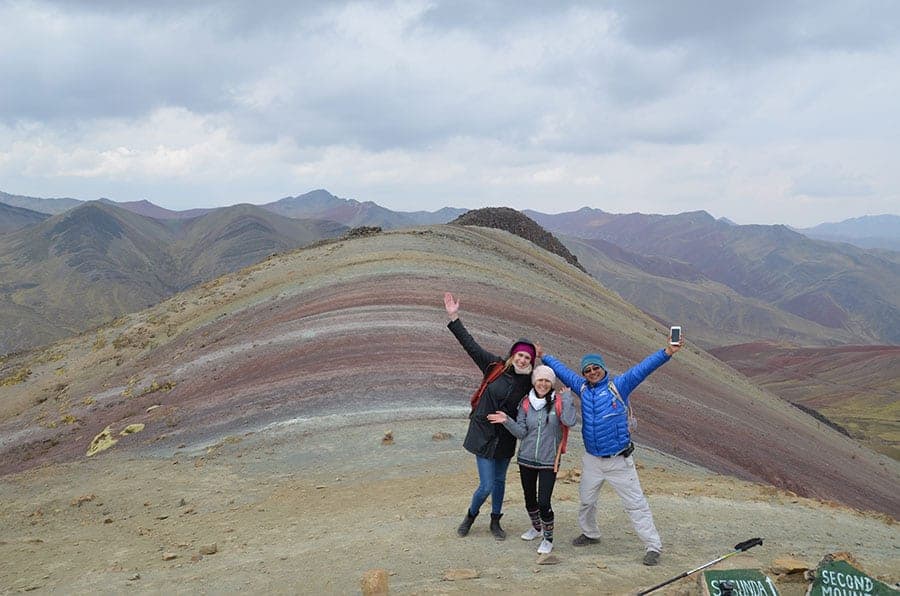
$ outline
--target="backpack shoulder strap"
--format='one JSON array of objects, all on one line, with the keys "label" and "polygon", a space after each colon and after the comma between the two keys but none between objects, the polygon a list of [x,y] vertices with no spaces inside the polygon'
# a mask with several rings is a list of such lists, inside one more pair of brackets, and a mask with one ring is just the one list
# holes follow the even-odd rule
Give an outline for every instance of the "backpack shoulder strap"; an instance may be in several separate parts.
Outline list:
[{"label": "backpack shoulder strap", "polygon": [[612,380],[608,381],[608,387],[615,397],[623,406],[627,408],[627,418],[629,431],[633,431],[637,425],[637,420],[630,402],[627,405],[621,396]]},{"label": "backpack shoulder strap", "polygon": [[617,389],[615,384],[611,379],[608,383],[608,387],[618,401],[619,401],[624,405],[624,401]]},{"label": "backpack shoulder strap", "polygon": [[569,426],[562,423],[562,398],[558,394],[556,397],[554,406],[561,429],[561,439],[558,445],[554,465],[553,471],[558,473],[560,460],[562,454],[566,453],[569,433]]},{"label": "backpack shoulder strap", "polygon": [[470,399],[471,410],[470,415],[475,411],[483,393],[488,385],[489,384],[501,376],[505,369],[505,363],[500,360],[489,365],[488,369],[485,374],[480,385]]},{"label": "backpack shoulder strap", "polygon": [[[558,454],[566,453],[569,433],[569,426],[562,423],[562,411],[563,405],[561,396],[557,395],[554,401],[554,407],[561,430],[561,440],[558,449]],[[557,467],[558,465],[558,457],[557,459]]]}]

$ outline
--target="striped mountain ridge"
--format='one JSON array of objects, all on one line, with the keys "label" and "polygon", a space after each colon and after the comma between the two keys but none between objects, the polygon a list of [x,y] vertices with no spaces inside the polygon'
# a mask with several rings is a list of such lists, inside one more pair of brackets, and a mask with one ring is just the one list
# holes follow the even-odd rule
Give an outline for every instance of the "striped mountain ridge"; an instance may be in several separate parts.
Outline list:
[{"label": "striped mountain ridge", "polygon": [[[449,289],[461,300],[461,318],[480,343],[496,353],[504,352],[515,338],[527,336],[572,365],[587,351],[602,352],[615,375],[664,345],[666,328],[566,261],[508,232],[480,227],[436,225],[334,240],[271,258],[180,293],[148,309],[125,316],[116,323],[36,351],[8,356],[0,364],[5,399],[0,403],[0,474],[9,474],[46,463],[82,460],[93,438],[107,428],[116,433],[132,424],[145,424],[143,432],[121,437],[113,450],[136,455],[212,446],[237,435],[271,433],[285,425],[361,421],[466,416],[467,397],[480,380],[477,371],[447,330],[442,295]],[[900,511],[897,463],[868,449],[752,384],[747,378],[692,344],[644,382],[632,396],[639,420],[635,438],[640,444],[725,474],[896,517]]]}]

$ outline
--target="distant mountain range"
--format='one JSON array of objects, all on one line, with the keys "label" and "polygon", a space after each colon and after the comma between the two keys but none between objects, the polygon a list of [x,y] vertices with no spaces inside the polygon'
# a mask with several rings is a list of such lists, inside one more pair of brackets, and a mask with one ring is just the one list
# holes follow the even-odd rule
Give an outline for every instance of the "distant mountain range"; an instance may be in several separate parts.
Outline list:
[{"label": "distant mountain range", "polygon": [[387,229],[394,229],[419,225],[446,223],[466,212],[466,209],[446,207],[434,212],[421,211],[413,212],[395,212],[382,207],[372,202],[360,202],[355,200],[338,198],[325,190],[319,189],[294,197],[287,197],[271,203],[259,205],[263,208],[287,217],[298,218],[302,217],[333,220],[352,228],[362,226],[375,226]]},{"label": "distant mountain range", "polygon": [[148,307],[188,287],[263,260],[268,256],[342,234],[348,228],[332,221],[286,218],[249,204],[218,209],[190,219],[155,219],[137,214],[108,202],[87,202],[15,232],[0,235],[0,354],[32,347],[88,329],[127,312]]},{"label": "distant mountain range", "polygon": [[664,324],[681,324],[690,342],[709,348],[764,338],[803,345],[872,342],[871,336],[862,337],[845,330],[827,327],[781,309],[763,300],[743,295],[723,283],[709,278],[692,265],[673,259],[640,255],[599,239],[587,240],[569,237],[561,237],[568,248],[577,255],[580,263],[599,281]]},{"label": "distant mountain range", "polygon": [[[815,240],[784,226],[741,226],[699,211],[674,215],[614,214],[586,207],[578,211],[553,215],[524,211],[545,236],[542,247],[561,240],[570,258],[626,299],[664,323],[680,322],[690,338],[706,348],[761,340],[784,341],[802,345],[900,343],[900,252],[866,250],[845,244]],[[339,198],[322,189],[255,207],[261,213],[277,214],[290,222],[299,217],[330,220],[347,227],[370,226],[392,229],[453,221],[467,211],[448,208],[433,212],[394,212],[372,203]],[[234,257],[234,249],[222,249],[225,262],[215,265],[216,251],[172,241],[166,257],[191,261],[186,281],[162,284],[174,288],[248,262]],[[154,229],[169,230],[176,222],[217,221],[218,213],[236,208],[201,209],[181,212],[165,209],[143,200],[121,204],[103,201],[110,206],[154,219]],[[886,216],[877,218],[863,218],[829,226],[825,231],[869,237],[890,234],[900,217]],[[47,215],[34,211],[14,211],[12,207],[0,211],[0,230],[35,226]],[[57,209],[80,202],[70,199],[38,199],[0,194],[0,198],[35,208]],[[536,236],[509,230],[539,242]],[[125,303],[148,304],[142,298]],[[182,222],[183,230],[199,227]],[[504,227],[483,222],[488,227]]]},{"label": "distant mountain range", "polygon": [[0,191],[0,203],[46,214],[57,214],[77,206],[84,202],[73,198],[37,198],[10,194]]},{"label": "distant mountain range", "polygon": [[900,343],[900,253],[864,250],[850,245],[813,240],[784,226],[736,226],[717,220],[705,212],[692,212],[671,216],[638,214],[616,215],[584,208],[578,212],[555,215],[525,212],[549,231],[579,238],[566,242],[586,268],[626,298],[661,320],[696,324],[697,335],[707,346],[734,343],[741,338],[766,338],[824,345],[838,343]]},{"label": "distant mountain range", "polygon": [[181,211],[175,211],[164,208],[145,200],[119,203],[111,201],[107,199],[100,199],[101,202],[121,208],[143,216],[158,219],[188,219],[201,216],[216,210],[217,209],[193,209]]},{"label": "distant mountain range", "polygon": [[51,216],[47,214],[23,208],[10,205],[0,202],[0,234],[37,224]]},{"label": "distant mountain range", "polygon": [[[788,228],[810,238],[850,244],[866,249],[883,249],[891,251],[900,251],[900,215],[880,215],[855,218],[833,223],[825,223],[809,228]],[[633,214],[615,214],[592,208],[585,207],[577,211],[550,215],[531,210],[523,210],[527,215],[556,232],[567,236],[590,239],[597,238],[604,238],[610,228],[601,229],[611,222],[631,218],[658,219],[664,220],[677,216]],[[748,228],[755,227],[764,228],[783,227],[781,226],[741,226],[726,218],[720,218],[714,221],[721,225]],[[705,212],[695,212],[709,219],[714,218]]]},{"label": "distant mountain range", "polygon": [[[397,212],[382,207],[371,201],[362,202],[337,197],[322,188],[298,196],[288,197],[258,206],[281,215],[293,218],[329,219],[350,227],[371,226],[393,229],[417,225],[447,223],[465,213],[467,209],[446,207],[436,211]],[[832,223],[825,223],[809,228],[799,228],[794,230],[811,238],[852,244],[862,248],[900,251],[900,215],[879,215],[859,217]],[[559,224],[566,226],[560,233],[581,238],[594,238],[594,227],[608,221],[623,216],[585,207],[577,211],[557,215]],[[72,198],[53,198],[45,199],[10,194],[0,191],[0,203],[46,214],[57,214],[85,202]],[[156,205],[146,200],[123,202],[114,202],[107,199],[99,200],[139,214],[158,219],[185,219],[205,214],[217,208],[202,208],[179,211],[170,210]],[[10,229],[4,215],[0,213],[0,232]],[[739,225],[723,217],[716,221],[733,226]],[[537,220],[534,215],[540,212],[525,210],[526,214]]]},{"label": "distant mountain range", "polygon": [[[390,229],[429,224],[446,223],[465,213],[466,209],[446,207],[437,211],[395,212],[382,207],[372,202],[361,202],[351,199],[338,198],[327,191],[319,189],[293,197],[288,197],[258,206],[262,209],[293,219],[319,219],[335,221],[348,227],[375,226]],[[157,219],[189,219],[223,208],[194,209],[175,211],[164,208],[145,200],[117,203],[104,198],[100,201],[140,215]],[[84,203],[75,199],[44,199],[12,195],[0,191],[0,203],[44,214],[58,214]],[[0,211],[0,232],[30,225],[27,221],[18,222]]]},{"label": "distant mountain range", "polygon": [[843,242],[864,248],[881,249],[900,251],[900,215],[879,215],[854,218],[835,223],[824,223],[813,227],[797,230],[805,235],[814,238],[836,242]]}]

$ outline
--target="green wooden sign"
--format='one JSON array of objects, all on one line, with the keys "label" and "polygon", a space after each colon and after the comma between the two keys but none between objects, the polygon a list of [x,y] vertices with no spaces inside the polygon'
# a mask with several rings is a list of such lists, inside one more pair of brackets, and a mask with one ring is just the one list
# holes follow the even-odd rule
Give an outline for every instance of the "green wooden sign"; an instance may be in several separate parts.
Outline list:
[{"label": "green wooden sign", "polygon": [[778,596],[778,591],[770,578],[758,570],[746,569],[737,569],[735,570],[713,570],[704,572],[703,577],[710,596],[722,596],[728,592],[723,582],[731,582],[733,596]]},{"label": "green wooden sign", "polygon": [[870,577],[845,561],[835,560],[830,562],[824,562],[818,567],[815,579],[808,594],[814,596],[897,596],[900,592],[889,586]]}]

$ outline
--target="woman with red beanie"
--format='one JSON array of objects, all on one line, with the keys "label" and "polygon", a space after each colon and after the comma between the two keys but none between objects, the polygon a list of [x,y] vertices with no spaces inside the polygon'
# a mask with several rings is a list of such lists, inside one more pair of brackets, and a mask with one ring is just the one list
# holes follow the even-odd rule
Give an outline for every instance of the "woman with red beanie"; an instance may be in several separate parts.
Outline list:
[{"label": "woman with red beanie", "polygon": [[463,444],[465,449],[475,455],[479,478],[479,484],[474,493],[465,517],[456,532],[461,536],[466,536],[487,497],[491,496],[491,519],[490,530],[495,539],[504,541],[506,534],[500,525],[508,465],[515,452],[516,438],[501,424],[492,424],[487,416],[500,410],[515,418],[519,404],[532,388],[531,373],[536,354],[535,345],[525,338],[515,341],[505,358],[491,353],[483,349],[468,332],[459,319],[459,301],[454,299],[451,293],[447,292],[444,297],[445,309],[450,319],[448,327],[488,381],[479,399],[474,403],[466,436]]}]

